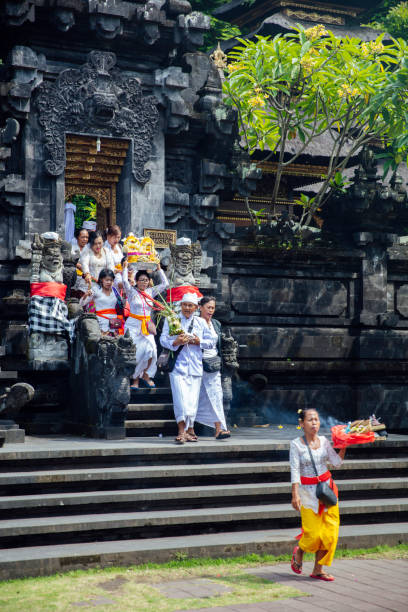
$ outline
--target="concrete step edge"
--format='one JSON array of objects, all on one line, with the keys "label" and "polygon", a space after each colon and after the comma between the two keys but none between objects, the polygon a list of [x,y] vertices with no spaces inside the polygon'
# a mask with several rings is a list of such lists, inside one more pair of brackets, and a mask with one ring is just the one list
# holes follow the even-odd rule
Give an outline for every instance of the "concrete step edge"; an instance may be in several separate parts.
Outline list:
[{"label": "concrete step edge", "polygon": [[[237,521],[246,521],[296,518],[299,514],[288,504],[271,504],[255,506],[231,507],[179,510],[166,510],[142,512],[128,512],[104,514],[97,514],[0,520],[0,537],[13,537],[26,535],[65,532],[75,532],[99,530],[109,530],[150,526],[163,526],[230,522]],[[398,499],[365,500],[363,505],[358,500],[346,501],[341,502],[341,514],[346,515],[408,512],[408,499]]]},{"label": "concrete step edge", "polygon": [[145,411],[149,410],[156,411],[160,409],[165,410],[173,410],[173,403],[155,403],[157,404],[149,403],[141,403],[139,404],[128,404],[128,411]]},{"label": "concrete step edge", "polygon": [[[31,576],[49,575],[80,568],[100,567],[139,564],[149,562],[165,562],[176,559],[180,553],[190,558],[205,557],[234,557],[252,553],[277,555],[290,552],[294,544],[294,538],[300,530],[295,529],[247,531],[164,538],[153,538],[142,540],[127,540],[29,547],[3,550],[0,561],[0,580]],[[408,542],[408,523],[388,523],[371,525],[341,526],[339,535],[338,548],[361,548],[383,544],[394,545]]]},{"label": "concrete step edge", "polygon": [[[106,480],[110,478],[115,479],[157,477],[161,478],[183,476],[190,474],[194,476],[223,475],[257,473],[288,473],[290,469],[289,463],[285,461],[277,461],[275,462],[256,462],[192,464],[158,465],[125,467],[77,468],[65,470],[41,470],[29,472],[19,472],[0,474],[0,485],[15,484],[44,483],[87,480],[88,481],[97,479]],[[346,461],[341,467],[334,471],[334,476],[339,471],[354,471],[379,469],[395,470],[408,468],[408,459],[383,459],[374,461],[370,460],[354,460]]]},{"label": "concrete step edge", "polygon": [[173,427],[176,433],[177,426],[174,419],[140,419],[141,420],[126,419],[125,424],[126,429],[131,428],[142,428],[149,429],[147,428],[168,427]]},{"label": "concrete step edge", "polygon": [[[232,452],[239,453],[289,451],[290,439],[275,440],[259,439],[243,442],[234,437],[234,431],[231,438],[221,443],[211,438],[201,437],[198,444],[176,446],[172,436],[164,437],[160,445],[153,443],[151,437],[147,436],[143,439],[138,439],[137,446],[128,440],[121,441],[120,446],[110,441],[101,442],[90,440],[80,440],[84,447],[80,447],[76,444],[67,443],[65,448],[55,449],[51,448],[44,450],[34,447],[29,448],[29,440],[24,445],[9,445],[0,449],[0,468],[3,461],[11,461],[15,464],[21,461],[46,459],[50,461],[60,458],[66,459],[89,458],[108,458],[112,455],[126,458],[130,456],[141,457],[175,455],[185,456],[187,461],[192,453],[197,456],[212,454],[216,455]],[[381,444],[381,448],[400,448],[406,446],[408,455],[408,443],[398,440],[390,440]],[[370,461],[377,461],[374,456]]]},{"label": "concrete step edge", "polygon": [[[289,494],[291,487],[290,483],[266,483],[259,483],[235,485],[208,485],[185,487],[176,487],[145,489],[137,489],[102,491],[94,491],[59,493],[46,493],[34,495],[0,496],[0,509],[27,508],[61,506],[61,507],[95,503],[117,503],[129,501],[142,501],[196,499],[253,496],[263,494]],[[358,479],[338,482],[340,492],[361,491],[363,497],[366,490],[379,490],[408,489],[408,478],[402,478]]]}]

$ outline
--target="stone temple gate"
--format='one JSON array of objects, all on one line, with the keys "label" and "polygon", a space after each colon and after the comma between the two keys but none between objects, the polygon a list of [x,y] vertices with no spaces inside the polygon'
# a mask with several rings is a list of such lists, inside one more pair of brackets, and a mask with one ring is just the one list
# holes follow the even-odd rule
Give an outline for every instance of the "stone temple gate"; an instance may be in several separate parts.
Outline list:
[{"label": "stone temple gate", "polygon": [[[69,373],[63,370],[49,374],[31,369],[27,359],[27,311],[32,238],[48,230],[64,233],[64,203],[80,192],[96,200],[98,225],[117,222],[124,232],[143,233],[144,228],[170,229],[201,243],[202,262],[197,274],[201,291],[217,295],[217,316],[230,327],[240,346],[241,399],[235,410],[242,422],[257,423],[272,419],[295,418],[297,407],[315,404],[335,418],[346,419],[378,412],[395,429],[408,429],[408,308],[408,251],[397,235],[408,234],[406,191],[399,177],[384,188],[371,159],[354,160],[360,166],[346,195],[328,207],[318,241],[290,251],[280,249],[270,238],[291,236],[291,220],[283,218],[255,243],[236,213],[236,204],[257,190],[263,203],[273,179],[273,162],[263,173],[242,154],[237,142],[236,114],[222,103],[222,74],[207,54],[198,51],[209,25],[209,18],[192,10],[188,0],[129,0],[82,2],[74,0],[5,0],[1,3],[0,130],[0,290],[1,364],[36,388],[31,407],[48,406],[49,413],[64,409]],[[314,176],[325,160],[317,159],[308,174],[311,159],[301,158],[302,175]],[[263,390],[250,381],[258,380],[261,374]]]}]

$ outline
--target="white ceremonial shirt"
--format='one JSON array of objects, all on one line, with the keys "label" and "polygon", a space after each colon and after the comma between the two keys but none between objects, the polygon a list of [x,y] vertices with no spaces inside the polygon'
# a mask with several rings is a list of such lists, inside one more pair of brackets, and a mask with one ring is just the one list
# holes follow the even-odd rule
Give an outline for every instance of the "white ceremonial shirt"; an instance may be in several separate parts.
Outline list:
[{"label": "white ceremonial shirt", "polygon": [[[201,377],[203,373],[202,360],[202,350],[213,348],[213,337],[206,323],[200,318],[193,314],[189,319],[180,314],[180,320],[183,331],[192,335],[196,335],[200,341],[200,345],[187,344],[181,349],[172,373],[182,376],[197,376]],[[172,351],[177,350],[178,346],[174,347],[174,343],[178,336],[170,336],[168,322],[166,318],[163,326],[163,330],[160,338],[160,342],[163,347]],[[191,331],[188,330],[193,319],[193,326]]]},{"label": "white ceremonial shirt", "polygon": [[[300,476],[312,477],[316,476],[307,446],[303,444],[302,439],[299,437],[291,441],[290,446],[290,455],[291,483],[300,483]],[[318,436],[320,441],[320,447],[317,449],[311,449],[312,454],[319,476],[328,470],[328,464],[338,467],[342,464],[342,460],[339,454],[334,450],[329,441],[325,436]],[[306,485],[300,484],[299,489],[299,493],[302,505],[307,508],[312,508],[317,514],[319,507],[319,501],[316,496],[316,484],[312,485]]]},{"label": "white ceremonial shirt", "polygon": [[[122,280],[124,289],[125,289],[130,308],[131,313],[142,316],[150,316],[152,309],[146,301],[145,299],[136,288],[130,285],[128,278],[128,269],[126,266],[122,273]],[[164,291],[169,285],[168,280],[163,270],[159,268],[160,283],[151,287],[146,288],[145,292],[153,298]],[[140,321],[130,318],[126,322],[129,324],[140,328],[141,324]]]},{"label": "white ceremonial shirt", "polygon": [[115,246],[115,251],[112,247],[108,241],[109,240],[106,240],[103,245],[105,249],[110,250],[114,263],[115,266],[121,263],[121,261],[123,257],[123,253],[121,245],[118,242]]}]

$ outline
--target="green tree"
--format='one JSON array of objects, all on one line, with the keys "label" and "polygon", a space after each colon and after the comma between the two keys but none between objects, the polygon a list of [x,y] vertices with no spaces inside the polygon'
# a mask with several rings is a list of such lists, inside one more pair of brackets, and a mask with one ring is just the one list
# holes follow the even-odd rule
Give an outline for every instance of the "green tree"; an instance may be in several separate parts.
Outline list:
[{"label": "green tree", "polygon": [[[408,91],[408,54],[406,42],[394,40],[385,47],[381,36],[368,44],[356,38],[337,38],[320,24],[306,30],[299,26],[294,34],[278,35],[273,38],[259,37],[254,41],[240,39],[240,44],[230,52],[228,69],[224,85],[226,103],[237,108],[241,137],[249,154],[265,149],[278,163],[271,205],[276,203],[282,175],[286,167],[295,162],[312,141],[326,134],[331,144],[327,174],[322,177],[321,187],[313,199],[302,195],[298,203],[304,206],[300,226],[308,225],[316,211],[323,206],[332,191],[343,191],[345,186],[342,171],[361,148],[377,139],[386,144],[385,169],[394,168],[408,155],[408,115],[407,111]],[[288,143],[297,136],[301,143],[295,154],[288,153]]]},{"label": "green tree", "polygon": [[386,31],[393,36],[397,38],[401,37],[406,41],[408,38],[408,2],[401,2],[398,0],[384,0],[379,10],[374,13],[371,18],[371,22],[366,26],[383,31]]},{"label": "green tree", "polygon": [[194,11],[199,11],[210,16],[211,26],[211,30],[204,35],[204,44],[201,51],[209,52],[216,46],[218,41],[223,40],[227,40],[238,37],[242,34],[241,30],[236,26],[228,22],[218,19],[213,16],[213,11],[225,3],[224,0],[190,0],[190,3]]}]

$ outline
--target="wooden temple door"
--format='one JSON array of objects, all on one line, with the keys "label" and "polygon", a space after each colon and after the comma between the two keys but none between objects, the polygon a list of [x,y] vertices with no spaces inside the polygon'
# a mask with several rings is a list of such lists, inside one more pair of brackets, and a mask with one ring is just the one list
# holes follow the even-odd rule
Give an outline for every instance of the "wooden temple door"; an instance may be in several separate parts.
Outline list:
[{"label": "wooden temple door", "polygon": [[84,195],[96,205],[96,213],[91,216],[96,221],[97,229],[102,230],[111,225],[116,223],[116,188],[120,177],[127,153],[129,142],[125,140],[67,134],[66,139],[65,199],[65,201],[74,200],[74,196]]}]

